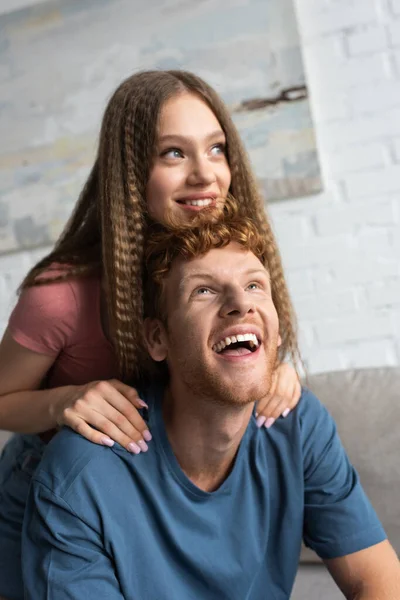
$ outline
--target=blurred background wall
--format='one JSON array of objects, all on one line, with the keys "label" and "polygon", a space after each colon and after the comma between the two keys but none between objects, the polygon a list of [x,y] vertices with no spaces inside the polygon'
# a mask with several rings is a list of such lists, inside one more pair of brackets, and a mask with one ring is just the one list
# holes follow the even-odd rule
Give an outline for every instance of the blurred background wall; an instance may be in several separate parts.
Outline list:
[{"label": "blurred background wall", "polygon": [[[355,367],[400,365],[400,0],[295,0],[323,174],[325,191],[313,196],[272,203],[269,209],[282,252],[288,280],[299,319],[303,355],[311,373]],[[15,298],[15,290],[26,272],[48,249],[31,250],[0,256],[0,330],[4,329]],[[5,13],[35,4],[35,0],[1,0],[0,12]],[[38,61],[47,59],[37,56]]]}]

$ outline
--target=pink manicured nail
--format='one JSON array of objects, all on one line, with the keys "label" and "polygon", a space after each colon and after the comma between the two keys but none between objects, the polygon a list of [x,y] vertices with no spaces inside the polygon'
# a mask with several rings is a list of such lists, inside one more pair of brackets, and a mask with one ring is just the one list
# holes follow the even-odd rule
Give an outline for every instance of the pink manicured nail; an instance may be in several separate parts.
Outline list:
[{"label": "pink manicured nail", "polygon": [[288,408],[284,410],[282,414],[282,417],[286,418],[289,414],[291,410],[292,409]]},{"label": "pink manicured nail", "polygon": [[265,427],[268,429],[269,428],[274,424],[275,420],[274,418],[268,418],[265,423]]},{"label": "pink manicured nail", "polygon": [[140,406],[145,408],[148,409],[148,405],[143,400],[139,399],[138,402]]},{"label": "pink manicured nail", "polygon": [[146,442],[150,442],[152,440],[152,436],[149,430],[144,430],[143,433],[143,437]]},{"label": "pink manicured nail", "polygon": [[263,426],[266,420],[266,418],[265,416],[261,416],[257,419],[256,423],[259,428]]},{"label": "pink manicured nail", "polygon": [[106,445],[104,446],[112,447],[114,445],[114,441],[110,438],[108,437],[105,437],[101,438],[101,444]]},{"label": "pink manicured nail", "polygon": [[135,454],[139,454],[141,451],[140,447],[136,444],[136,443],[132,442],[128,444],[127,449],[131,452]]},{"label": "pink manicured nail", "polygon": [[145,441],[141,440],[138,443],[138,445],[143,452],[147,452],[148,448],[148,446]]}]

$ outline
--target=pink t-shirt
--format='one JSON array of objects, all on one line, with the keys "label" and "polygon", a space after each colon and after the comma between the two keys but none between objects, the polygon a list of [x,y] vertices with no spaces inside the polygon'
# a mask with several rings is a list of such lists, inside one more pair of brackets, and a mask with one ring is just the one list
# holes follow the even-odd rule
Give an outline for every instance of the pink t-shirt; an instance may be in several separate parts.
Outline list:
[{"label": "pink t-shirt", "polygon": [[9,322],[9,330],[14,340],[23,347],[38,353],[54,357],[55,361],[46,380],[46,387],[56,387],[66,385],[80,385],[100,379],[107,379],[118,377],[117,362],[111,343],[106,338],[101,325],[100,300],[100,279],[95,276],[90,276],[47,285],[31,287],[23,291],[11,315]]}]

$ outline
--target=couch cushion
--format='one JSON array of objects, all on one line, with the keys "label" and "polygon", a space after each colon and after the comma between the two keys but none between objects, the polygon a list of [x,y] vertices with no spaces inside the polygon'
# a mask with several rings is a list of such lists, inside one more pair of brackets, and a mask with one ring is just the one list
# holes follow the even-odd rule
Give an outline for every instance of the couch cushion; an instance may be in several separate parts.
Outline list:
[{"label": "couch cushion", "polygon": [[[333,372],[309,376],[307,385],[325,405],[335,420],[342,441],[352,462],[359,474],[361,482],[398,554],[400,553],[400,368],[375,368],[371,369]],[[320,560],[308,549],[303,549],[301,562]]]},{"label": "couch cushion", "polygon": [[344,597],[324,565],[320,564],[318,565],[301,565],[298,571],[293,590],[289,600],[343,600]]}]

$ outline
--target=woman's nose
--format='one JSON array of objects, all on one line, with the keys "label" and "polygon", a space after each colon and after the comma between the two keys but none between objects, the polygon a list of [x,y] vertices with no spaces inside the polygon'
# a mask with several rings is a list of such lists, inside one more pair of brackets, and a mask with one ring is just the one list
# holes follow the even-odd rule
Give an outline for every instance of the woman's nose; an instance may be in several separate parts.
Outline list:
[{"label": "woman's nose", "polygon": [[213,167],[207,158],[199,157],[191,163],[191,169],[188,178],[188,182],[192,185],[209,185],[216,181],[216,176]]}]

